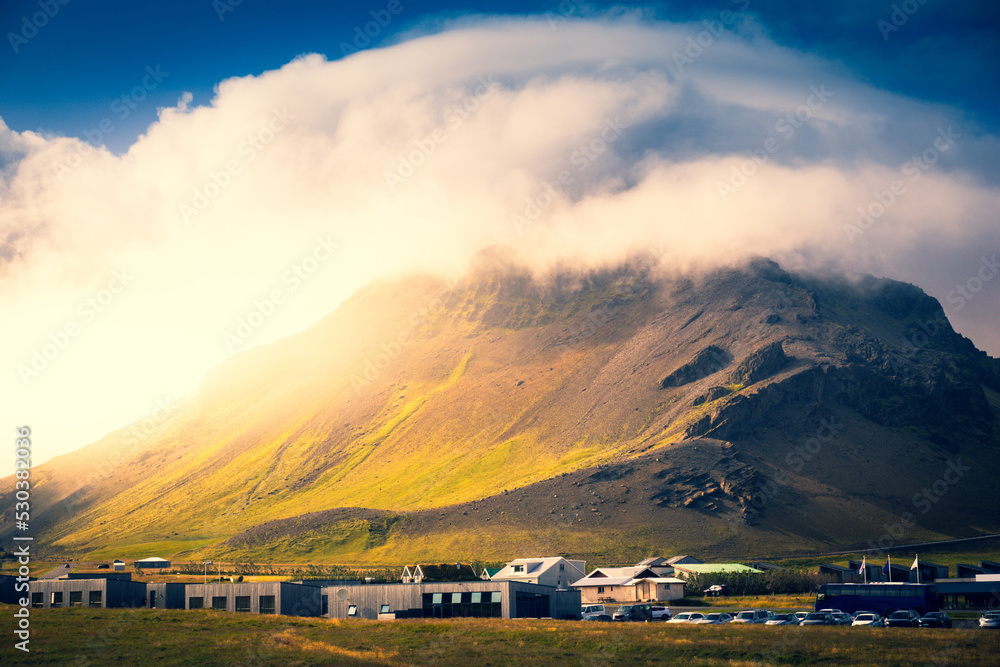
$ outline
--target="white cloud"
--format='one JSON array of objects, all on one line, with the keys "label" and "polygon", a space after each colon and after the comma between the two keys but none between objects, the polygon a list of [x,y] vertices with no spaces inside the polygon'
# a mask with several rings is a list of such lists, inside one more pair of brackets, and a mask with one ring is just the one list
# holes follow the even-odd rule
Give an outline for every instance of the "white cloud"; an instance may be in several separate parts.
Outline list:
[{"label": "white cloud", "polygon": [[[1000,252],[996,176],[982,158],[997,141],[966,125],[958,111],[893,96],[854,80],[839,66],[778,47],[756,33],[718,32],[689,63],[678,59],[705,27],[624,21],[582,21],[488,20],[332,62],[311,54],[270,73],[222,81],[210,107],[192,107],[184,95],[121,157],[71,139],[0,130],[0,282],[0,303],[7,314],[0,399],[38,432],[37,461],[85,444],[193,387],[205,369],[231,354],[225,337],[277,288],[286,298],[239,349],[293,334],[331,311],[345,296],[375,277],[416,269],[461,272],[472,253],[493,242],[521,246],[541,263],[562,259],[608,263],[650,243],[667,248],[678,265],[702,266],[755,253],[801,267],[818,262],[913,281],[941,300],[957,325],[993,354],[1000,353],[995,323],[1000,281],[987,285],[959,309],[945,297],[977,271],[982,253]],[[898,180],[904,189],[852,242],[844,229]],[[98,311],[79,304],[100,296],[122,267],[134,277]],[[17,370],[44,348],[53,356],[38,376],[22,381]],[[342,245],[336,257],[316,261],[317,243],[330,236]],[[954,138],[933,152],[939,131],[951,127]],[[79,327],[61,350],[59,332]],[[905,165],[914,156],[934,157],[933,163]]]}]

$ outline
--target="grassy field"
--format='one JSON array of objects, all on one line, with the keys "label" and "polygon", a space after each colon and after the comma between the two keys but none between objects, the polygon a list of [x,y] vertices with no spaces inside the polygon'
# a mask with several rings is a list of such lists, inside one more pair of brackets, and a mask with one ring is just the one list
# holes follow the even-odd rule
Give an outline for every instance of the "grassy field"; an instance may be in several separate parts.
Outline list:
[{"label": "grassy field", "polygon": [[[480,619],[399,621],[395,622],[349,621],[215,613],[211,612],[63,609],[31,611],[31,656],[15,651],[9,637],[0,650],[0,663],[42,665],[180,664],[189,665],[245,664],[262,665],[494,665],[506,667],[513,664],[610,666],[643,664],[699,666],[718,665],[890,665],[941,664],[992,667],[1000,650],[1000,633],[975,630],[867,630],[858,628],[706,627],[653,624],[605,624],[535,620],[508,621]],[[12,608],[6,605],[0,612],[7,619]]]}]

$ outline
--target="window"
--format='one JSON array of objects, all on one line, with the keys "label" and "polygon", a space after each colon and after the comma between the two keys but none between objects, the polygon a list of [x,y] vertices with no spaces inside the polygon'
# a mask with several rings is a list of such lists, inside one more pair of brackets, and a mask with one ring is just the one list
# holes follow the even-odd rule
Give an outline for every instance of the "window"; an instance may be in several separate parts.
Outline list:
[{"label": "window", "polygon": [[103,606],[103,598],[102,591],[89,591],[89,599],[88,603],[89,607],[95,607],[99,608]]},{"label": "window", "polygon": [[69,607],[82,606],[83,591],[71,591],[69,598]]},{"label": "window", "polygon": [[602,594],[606,591],[605,590],[603,586],[599,586],[598,589],[598,594]]},{"label": "window", "polygon": [[212,601],[212,609],[216,610],[225,611],[227,610],[227,606],[228,600],[227,596],[213,596]]},{"label": "window", "polygon": [[380,610],[379,613],[382,614],[386,614],[390,613],[390,605],[388,604],[384,604],[380,606]]},{"label": "window", "polygon": [[423,593],[423,617],[428,618],[477,617],[496,618],[502,616],[502,591],[489,591],[487,592],[471,592],[444,594],[440,593]]},{"label": "window", "polygon": [[560,563],[559,566],[559,570],[560,572],[564,572],[565,570],[565,565],[564,563]]},{"label": "window", "polygon": [[348,618],[357,617],[357,606],[355,605],[349,605],[347,614]]},{"label": "window", "polygon": [[235,612],[251,612],[251,596],[235,596]]},{"label": "window", "polygon": [[51,597],[51,607],[61,607],[63,603],[63,592],[52,592]]},{"label": "window", "polygon": [[192,610],[195,609],[203,609],[203,597],[190,597],[188,603],[188,608]]},{"label": "window", "polygon": [[31,606],[37,608],[44,606],[44,598],[43,593],[39,592],[31,593]]},{"label": "window", "polygon": [[329,604],[327,595],[321,595],[321,615],[326,616],[329,614]]},{"label": "window", "polygon": [[276,614],[276,606],[275,604],[276,596],[273,595],[259,596],[259,614]]},{"label": "window", "polygon": [[514,573],[523,573],[524,571],[524,565],[517,564],[519,565],[513,565],[513,569],[512,567]]}]

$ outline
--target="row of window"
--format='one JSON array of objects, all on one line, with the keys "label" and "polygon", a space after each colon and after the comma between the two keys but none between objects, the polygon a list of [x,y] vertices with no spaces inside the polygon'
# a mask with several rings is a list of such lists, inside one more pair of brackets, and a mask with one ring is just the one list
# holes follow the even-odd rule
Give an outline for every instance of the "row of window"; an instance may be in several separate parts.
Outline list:
[{"label": "row of window", "polygon": [[[266,595],[264,596],[259,596],[258,602],[259,614],[276,614],[276,596],[272,595]],[[235,596],[234,602],[236,612],[250,613],[252,609],[251,602],[251,596]],[[213,596],[211,599],[211,609],[224,611],[228,609],[228,596]],[[204,608],[204,598],[200,596],[196,596],[188,598],[188,609],[200,609]]]},{"label": "row of window", "polygon": [[824,588],[827,596],[841,596],[892,597],[925,597],[929,588],[920,586],[865,585],[828,585]]},{"label": "row of window", "polygon": [[427,618],[478,617],[498,618],[502,616],[502,592],[498,591],[486,592],[425,593],[422,600],[423,616]]},{"label": "row of window", "polygon": [[[103,596],[102,591],[90,591],[88,598],[88,607],[103,607]],[[69,607],[83,606],[83,591],[69,591]],[[52,591],[50,597],[50,607],[62,607],[64,604],[64,593],[61,591]],[[31,603],[32,607],[39,608],[44,607],[44,593],[40,592],[35,592],[31,594]]]}]

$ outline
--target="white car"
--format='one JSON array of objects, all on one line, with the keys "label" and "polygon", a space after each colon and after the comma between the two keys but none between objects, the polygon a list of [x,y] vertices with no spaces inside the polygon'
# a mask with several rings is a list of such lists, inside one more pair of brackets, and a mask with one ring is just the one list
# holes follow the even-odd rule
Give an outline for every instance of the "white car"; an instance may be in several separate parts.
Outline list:
[{"label": "white car", "polygon": [[669,607],[663,606],[655,605],[651,607],[652,619],[654,621],[666,621],[670,620],[672,615]]},{"label": "white car", "polygon": [[683,612],[671,618],[667,623],[693,623],[701,620],[705,618],[704,614],[697,612]]},{"label": "white car", "polygon": [[733,621],[734,623],[751,624],[764,624],[771,618],[772,613],[766,610],[756,609],[758,610],[745,610],[736,614]]},{"label": "white car", "polygon": [[987,628],[996,629],[1000,628],[1000,613],[996,612],[988,612],[979,618],[979,628]]},{"label": "white car", "polygon": [[724,624],[732,621],[732,616],[727,613],[709,613],[702,618],[691,622],[697,624]]},{"label": "white car", "polygon": [[582,605],[581,614],[583,619],[585,620],[591,617],[599,616],[607,613],[603,604],[588,604]]},{"label": "white car", "polygon": [[877,614],[871,613],[863,613],[857,615],[851,623],[852,628],[861,626],[870,627],[884,627],[884,621],[882,617]]}]

